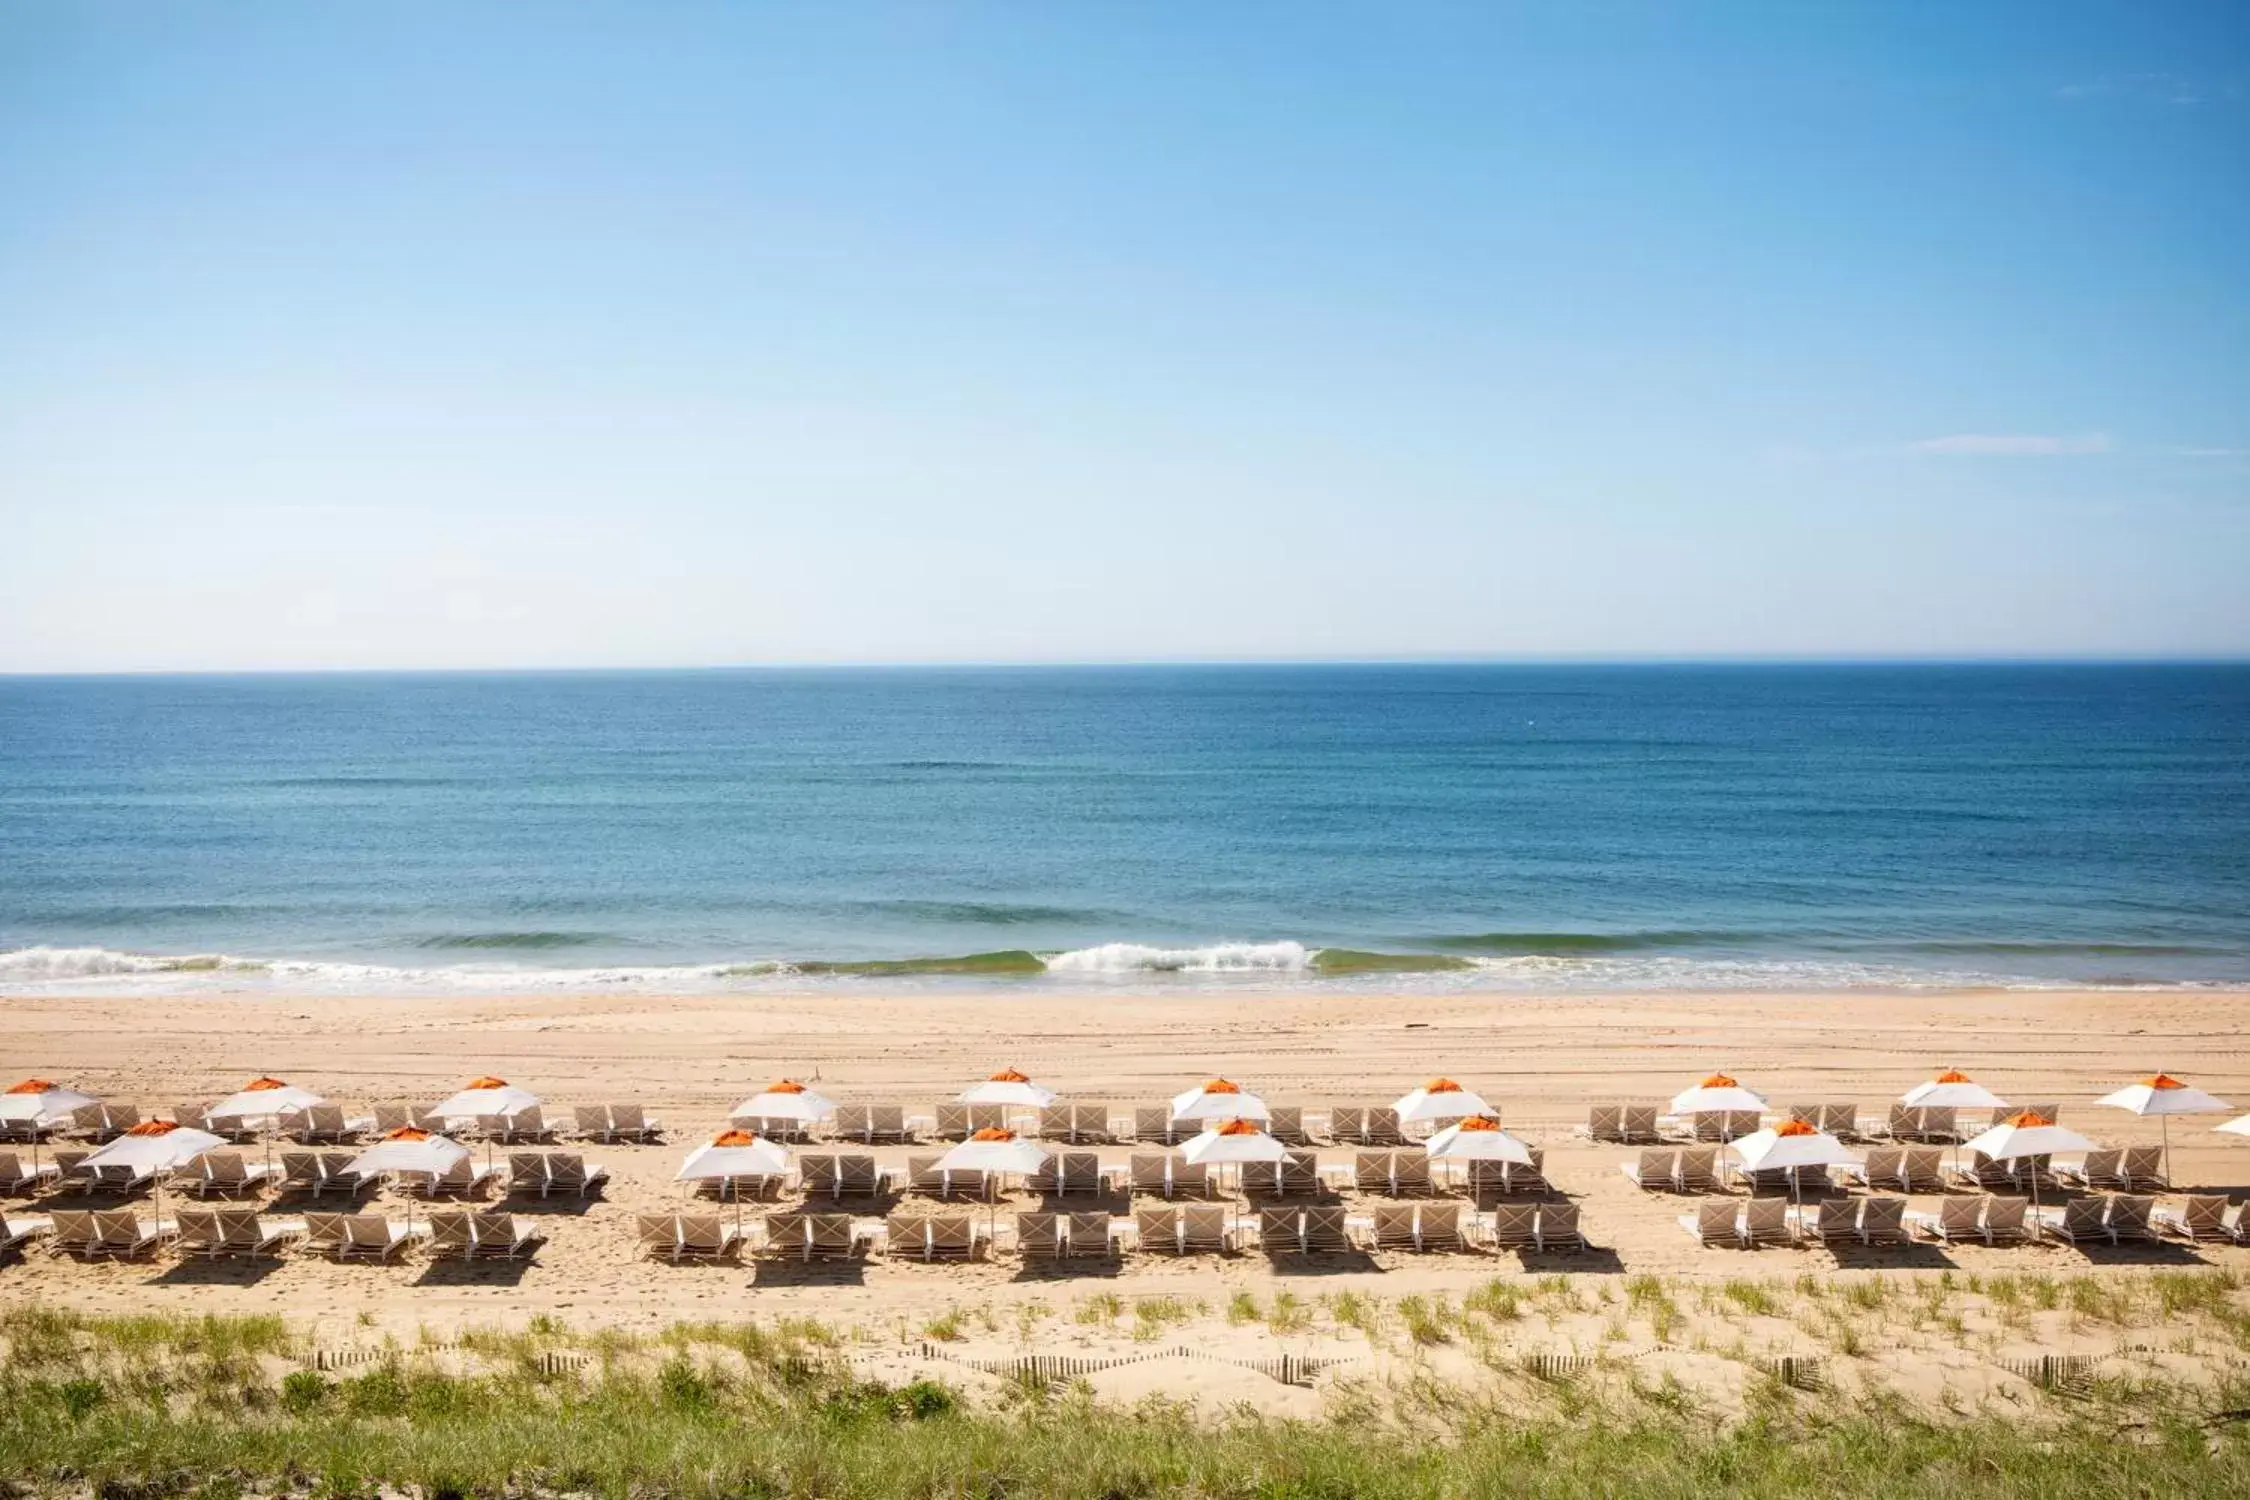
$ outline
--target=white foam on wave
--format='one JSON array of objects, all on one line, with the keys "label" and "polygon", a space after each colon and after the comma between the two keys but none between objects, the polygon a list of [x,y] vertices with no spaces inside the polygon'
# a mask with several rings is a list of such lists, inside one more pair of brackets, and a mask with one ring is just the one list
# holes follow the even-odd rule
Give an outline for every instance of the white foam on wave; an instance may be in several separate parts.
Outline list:
[{"label": "white foam on wave", "polygon": [[1155,973],[1236,973],[1269,974],[1301,973],[1310,967],[1312,950],[1295,941],[1257,942],[1225,942],[1191,948],[1163,948],[1120,941],[1056,954],[1044,959],[1049,974],[1100,975]]},{"label": "white foam on wave", "polygon": [[240,963],[224,955],[148,955],[96,947],[56,947],[43,945],[0,953],[0,982],[41,983],[85,978],[217,971]]}]

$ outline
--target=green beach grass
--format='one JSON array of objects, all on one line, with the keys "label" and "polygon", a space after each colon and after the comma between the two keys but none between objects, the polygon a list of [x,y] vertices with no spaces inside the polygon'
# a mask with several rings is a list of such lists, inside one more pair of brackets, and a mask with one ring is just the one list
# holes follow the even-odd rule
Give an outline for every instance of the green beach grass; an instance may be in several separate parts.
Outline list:
[{"label": "green beach grass", "polygon": [[0,1475],[16,1492],[135,1497],[300,1493],[365,1496],[384,1486],[426,1495],[779,1496],[1422,1497],[1753,1494],[1776,1496],[2222,1495],[2250,1492],[2250,1443],[2223,1414],[2244,1406],[2250,1390],[2127,1393],[2078,1407],[2053,1402],[2012,1415],[1933,1421],[1875,1403],[1840,1409],[1777,1387],[1753,1392],[1749,1413],[1726,1423],[1661,1390],[1610,1402],[1560,1389],[1547,1401],[1469,1392],[1436,1380],[1382,1393],[1342,1393],[1333,1420],[1287,1421],[1242,1414],[1212,1423],[1167,1403],[1112,1410],[1064,1388],[986,1387],[973,1400],[936,1381],[890,1386],[853,1376],[820,1326],[680,1325],[655,1338],[573,1333],[552,1326],[463,1337],[480,1370],[466,1374],[411,1348],[341,1375],[285,1367],[301,1350],[279,1319],[98,1318],[19,1306],[0,1314]]}]

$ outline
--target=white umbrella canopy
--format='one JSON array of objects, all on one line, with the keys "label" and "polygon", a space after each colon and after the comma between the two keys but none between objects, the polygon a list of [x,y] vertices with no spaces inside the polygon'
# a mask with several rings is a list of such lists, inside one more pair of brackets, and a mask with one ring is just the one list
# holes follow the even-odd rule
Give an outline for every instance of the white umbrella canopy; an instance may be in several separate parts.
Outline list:
[{"label": "white umbrella canopy", "polygon": [[1672,1114],[1727,1113],[1755,1113],[1767,1107],[1765,1097],[1740,1085],[1734,1078],[1724,1073],[1713,1073],[1694,1086],[1674,1096],[1669,1103]]},{"label": "white umbrella canopy", "polygon": [[1013,1131],[1001,1129],[983,1129],[946,1151],[936,1164],[936,1170],[943,1171],[1028,1174],[1037,1171],[1047,1158],[1049,1152],[1038,1143],[1018,1137]]},{"label": "white umbrella canopy", "polygon": [[1478,1093],[1449,1078],[1437,1077],[1401,1096],[1393,1105],[1401,1124],[1406,1123],[1491,1115],[1495,1111]]},{"label": "white umbrella canopy", "polygon": [[1286,1147],[1251,1120],[1233,1119],[1214,1124],[1182,1146],[1181,1154],[1186,1163],[1203,1165],[1251,1162],[1278,1162],[1286,1158]]},{"label": "white umbrella canopy", "polygon": [[2213,1127],[2214,1132],[2223,1133],[2231,1133],[2250,1137],[2250,1114],[2246,1114]]},{"label": "white umbrella canopy", "polygon": [[97,1098],[43,1079],[33,1078],[18,1083],[0,1095],[0,1121],[46,1125],[61,1124],[78,1109],[101,1102]]},{"label": "white umbrella canopy", "polygon": [[1481,1115],[1470,1117],[1432,1135],[1424,1146],[1430,1159],[1473,1160],[1495,1160],[1529,1166],[1532,1160],[1530,1149],[1526,1143],[1502,1130],[1496,1120]]},{"label": "white umbrella canopy", "polygon": [[485,1116],[509,1117],[539,1106],[539,1096],[496,1077],[485,1076],[474,1079],[461,1091],[431,1107],[429,1115],[448,1122]]},{"label": "white umbrella canopy", "polygon": [[207,1119],[277,1120],[284,1116],[326,1103],[324,1096],[270,1077],[260,1077],[204,1112]]},{"label": "white umbrella canopy", "polygon": [[211,1150],[225,1148],[228,1143],[216,1134],[164,1121],[151,1121],[138,1125],[87,1157],[82,1165],[88,1168],[125,1167],[138,1173],[164,1171],[180,1167]]},{"label": "white umbrella canopy", "polygon": [[348,1170],[363,1177],[399,1172],[442,1174],[451,1170],[470,1155],[468,1149],[447,1137],[412,1127],[393,1131],[353,1159]]},{"label": "white umbrella canopy", "polygon": [[965,1090],[957,1096],[957,1103],[980,1104],[1044,1109],[1053,1103],[1058,1096],[1055,1092],[1036,1083],[1019,1071],[1009,1068],[993,1074],[987,1079]]},{"label": "white umbrella canopy", "polygon": [[1903,1105],[1920,1108],[2004,1108],[2008,1102],[1957,1070],[1947,1070],[1905,1092],[1899,1099]]},{"label": "white umbrella canopy", "polygon": [[1964,1143],[1964,1150],[1980,1153],[1992,1161],[2065,1152],[2083,1152],[2098,1149],[2097,1143],[2078,1133],[2026,1110]]},{"label": "white umbrella canopy", "polygon": [[1747,1172],[1819,1166],[1860,1164],[1863,1158],[1832,1134],[1822,1132],[1799,1121],[1790,1121],[1749,1134],[1728,1144]]},{"label": "white umbrella canopy", "polygon": [[776,1143],[745,1132],[731,1130],[720,1134],[688,1155],[674,1178],[677,1182],[756,1176],[777,1176],[786,1172],[789,1164],[788,1152]]},{"label": "white umbrella canopy", "polygon": [[2219,1112],[2230,1108],[2228,1104],[2167,1074],[2160,1073],[2135,1083],[2098,1099],[2097,1105],[2123,1109],[2140,1116]]},{"label": "white umbrella canopy", "polygon": [[1267,1120],[1271,1115],[1262,1100],[1225,1078],[1214,1078],[1174,1096],[1170,1103],[1170,1118],[1182,1120]]},{"label": "white umbrella canopy", "polygon": [[835,1103],[795,1080],[785,1078],[775,1082],[765,1090],[738,1103],[730,1113],[730,1119],[783,1119],[816,1122],[832,1118],[838,1110]]}]

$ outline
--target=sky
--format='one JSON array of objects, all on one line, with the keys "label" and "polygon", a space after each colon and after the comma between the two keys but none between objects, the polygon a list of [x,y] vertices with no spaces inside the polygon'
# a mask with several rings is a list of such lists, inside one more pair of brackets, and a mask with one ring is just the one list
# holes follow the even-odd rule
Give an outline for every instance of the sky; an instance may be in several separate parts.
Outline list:
[{"label": "sky", "polygon": [[134,4],[0,5],[0,672],[1365,657],[2250,655],[2250,5],[2214,4],[1290,4]]}]

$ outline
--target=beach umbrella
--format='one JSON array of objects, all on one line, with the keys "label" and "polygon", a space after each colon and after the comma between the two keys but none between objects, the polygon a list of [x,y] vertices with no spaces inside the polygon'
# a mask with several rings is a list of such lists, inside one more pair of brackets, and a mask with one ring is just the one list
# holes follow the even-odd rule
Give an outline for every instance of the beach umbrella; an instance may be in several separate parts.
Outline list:
[{"label": "beach umbrella", "polygon": [[1427,1156],[1433,1159],[1468,1160],[1496,1160],[1530,1166],[1532,1158],[1527,1144],[1503,1130],[1496,1119],[1484,1116],[1471,1116],[1432,1135],[1424,1144]]},{"label": "beach umbrella", "polygon": [[[450,1171],[470,1155],[467,1148],[448,1138],[417,1127],[404,1127],[390,1132],[353,1159],[347,1170],[363,1178],[390,1173],[426,1173],[436,1177]],[[407,1223],[412,1228],[412,1201],[409,1197]]]},{"label": "beach umbrella", "polygon": [[[2093,1140],[2030,1111],[2025,1111],[2008,1118],[1965,1143],[1963,1149],[1980,1153],[1992,1161],[2050,1155],[2059,1152],[2083,1152],[2099,1149]],[[2038,1175],[2035,1171],[2031,1177],[2033,1204],[2037,1207]]]},{"label": "beach umbrella", "polygon": [[2250,1114],[2246,1114],[2213,1127],[2215,1133],[2230,1133],[2250,1137]]},{"label": "beach umbrella", "polygon": [[730,1119],[783,1119],[812,1123],[832,1118],[838,1109],[835,1103],[794,1080],[785,1078],[776,1081],[763,1091],[738,1103],[730,1113]]},{"label": "beach umbrella", "polygon": [[1526,1143],[1502,1130],[1496,1119],[1477,1114],[1433,1134],[1423,1145],[1429,1160],[1489,1160],[1528,1166],[1532,1164],[1531,1150]]},{"label": "beach umbrella", "polygon": [[431,1107],[426,1114],[449,1123],[485,1116],[511,1117],[538,1106],[541,1102],[538,1096],[497,1077],[483,1076],[471,1080],[463,1090]]},{"label": "beach umbrella", "polygon": [[0,1096],[0,1122],[29,1125],[34,1169],[36,1173],[40,1141],[38,1127],[59,1125],[70,1120],[78,1109],[100,1103],[97,1098],[40,1078],[30,1078],[17,1083]]},{"label": "beach umbrella", "polygon": [[237,1119],[246,1123],[259,1121],[277,1123],[281,1118],[326,1103],[324,1096],[270,1077],[260,1077],[205,1111],[208,1120]]},{"label": "beach umbrella", "polygon": [[957,1096],[957,1102],[973,1105],[980,1104],[1045,1109],[1058,1098],[1055,1092],[1031,1081],[1026,1074],[1009,1067],[993,1074],[988,1079],[965,1090]]},{"label": "beach umbrella", "polygon": [[161,1218],[161,1191],[163,1175],[196,1159],[209,1150],[226,1146],[226,1141],[216,1134],[166,1121],[149,1121],[135,1126],[85,1159],[83,1166],[89,1170],[115,1166],[153,1174],[156,1211]]},{"label": "beach umbrella", "polygon": [[987,1128],[978,1131],[946,1152],[936,1163],[937,1170],[1021,1175],[1037,1172],[1049,1154],[1046,1148],[1007,1129]]},{"label": "beach umbrella", "polygon": [[2231,1107],[2224,1102],[2165,1073],[2160,1073],[2095,1100],[2097,1105],[2124,1109],[2137,1115],[2159,1117],[2164,1157],[2165,1179],[2170,1181],[2169,1160],[2168,1117],[2177,1114],[2221,1112]]},{"label": "beach umbrella", "polygon": [[1764,1110],[1767,1101],[1763,1096],[1743,1087],[1732,1077],[1724,1073],[1713,1073],[1694,1086],[1674,1096],[1669,1105],[1674,1115],[1689,1115],[1705,1113],[1754,1113]]},{"label": "beach umbrella", "polygon": [[687,1155],[675,1177],[675,1181],[723,1180],[745,1176],[779,1176],[787,1171],[790,1159],[787,1151],[776,1143],[740,1130],[727,1130]]},{"label": "beach umbrella", "polygon": [[1401,1124],[1492,1115],[1497,1112],[1476,1092],[1449,1078],[1437,1077],[1401,1096],[1393,1105]]},{"label": "beach umbrella", "polygon": [[1268,1109],[1259,1098],[1241,1089],[1239,1085],[1223,1078],[1214,1078],[1175,1096],[1170,1102],[1169,1115],[1174,1120],[1221,1120],[1248,1119],[1262,1121],[1270,1118]]},{"label": "beach umbrella", "polygon": [[1861,1164],[1863,1158],[1835,1137],[1801,1121],[1791,1120],[1731,1141],[1728,1148],[1735,1154],[1745,1172],[1790,1169],[1792,1196],[1801,1200],[1801,1188],[1796,1168]]},{"label": "beach umbrella", "polygon": [[1965,1073],[1949,1069],[1910,1089],[1900,1096],[1900,1103],[1915,1108],[1977,1108],[1996,1109],[2006,1107],[2006,1101],[1969,1078]]},{"label": "beach umbrella", "polygon": [[1214,1123],[1182,1146],[1181,1155],[1187,1163],[1205,1165],[1251,1162],[1278,1162],[1286,1158],[1286,1147],[1249,1119],[1234,1119]]}]

